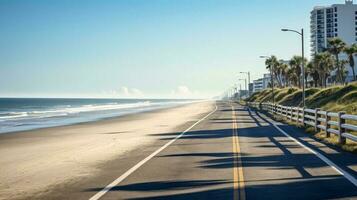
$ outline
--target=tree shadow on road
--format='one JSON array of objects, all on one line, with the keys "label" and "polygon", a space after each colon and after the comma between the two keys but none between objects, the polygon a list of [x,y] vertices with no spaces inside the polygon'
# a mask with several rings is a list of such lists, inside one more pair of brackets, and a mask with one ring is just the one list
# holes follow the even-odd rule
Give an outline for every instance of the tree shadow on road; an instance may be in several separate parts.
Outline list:
[{"label": "tree shadow on road", "polygon": [[[233,169],[235,157],[239,156],[243,167],[244,173],[250,171],[251,178],[246,177],[245,184],[247,199],[318,199],[357,198],[357,192],[356,187],[346,180],[343,176],[330,174],[324,172],[329,166],[314,155],[305,151],[301,151],[301,147],[292,141],[287,139],[284,135],[274,128],[270,122],[257,114],[243,109],[238,109],[235,111],[246,111],[247,113],[237,116],[240,124],[248,125],[237,127],[242,149],[248,146],[257,152],[242,152],[238,153],[228,152],[186,152],[168,153],[162,152],[155,159],[167,159],[167,164],[170,165],[169,158],[182,158],[197,157],[201,159],[190,159],[195,161],[195,167],[210,171],[211,169],[214,174],[216,170],[225,169]],[[109,193],[117,194],[120,199],[233,199],[233,187],[232,180],[205,180],[204,175],[201,180],[141,181],[133,182],[116,186]],[[198,140],[200,145],[211,144],[218,139],[227,138],[232,138],[232,128],[224,128],[226,129],[201,130],[189,131],[182,136],[175,144],[196,145]],[[170,133],[156,134],[152,136],[158,137],[162,140],[171,140],[181,134],[180,132]],[[212,118],[209,123],[233,123],[232,118]],[[258,176],[254,176],[254,170],[262,170],[264,169],[271,172],[276,176],[272,178],[270,174]],[[356,164],[357,160],[350,159],[345,161],[348,164]],[[85,191],[99,191],[104,188],[91,188]],[[222,109],[223,112],[232,112],[232,109]],[[320,170],[321,167],[321,173],[312,173],[312,170]],[[300,142],[305,143],[299,136],[296,136]]]}]

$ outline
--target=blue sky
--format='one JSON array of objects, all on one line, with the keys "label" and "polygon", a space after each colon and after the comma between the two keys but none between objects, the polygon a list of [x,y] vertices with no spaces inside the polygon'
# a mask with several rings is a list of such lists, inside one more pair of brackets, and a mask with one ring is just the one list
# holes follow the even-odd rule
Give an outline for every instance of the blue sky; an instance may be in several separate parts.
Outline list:
[{"label": "blue sky", "polygon": [[210,97],[218,95],[237,81],[238,77],[244,78],[238,71],[251,71],[252,79],[259,78],[265,71],[264,62],[258,55],[276,55],[280,58],[287,59],[300,52],[300,41],[296,34],[280,32],[280,29],[285,27],[294,29],[305,28],[306,36],[306,50],[309,55],[309,13],[314,6],[345,2],[341,0],[268,0],[242,0],[131,0],[63,1],[0,0],[0,96],[25,97],[97,97],[184,98]]}]

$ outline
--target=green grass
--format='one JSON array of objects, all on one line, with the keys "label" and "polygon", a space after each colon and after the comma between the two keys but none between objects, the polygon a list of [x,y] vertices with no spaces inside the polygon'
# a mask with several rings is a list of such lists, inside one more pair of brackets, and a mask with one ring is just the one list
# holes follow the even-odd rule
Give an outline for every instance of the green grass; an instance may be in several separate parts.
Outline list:
[{"label": "green grass", "polygon": [[[336,112],[340,111],[344,111],[349,114],[353,114],[357,115],[357,82],[342,86],[334,86],[326,88],[312,88],[306,89],[306,107],[313,109],[317,108],[321,108],[322,110]],[[302,102],[302,93],[301,89],[295,88],[279,88],[274,91],[275,99],[278,104],[289,106],[301,106]],[[317,139],[330,144],[338,146],[344,150],[351,152],[357,153],[357,143],[349,140],[347,140],[346,144],[340,145],[337,140],[337,136],[331,134],[331,137],[327,138],[325,133],[321,132],[316,133],[312,127],[307,126],[305,131],[313,135]],[[256,93],[251,97],[245,101],[260,102],[264,102],[271,101],[272,99],[271,89],[266,89],[266,90]],[[278,121],[282,121],[290,125],[298,126],[302,128],[300,124],[293,123],[279,116],[273,116]],[[347,121],[347,123],[353,124],[357,125],[357,122],[353,121]],[[357,135],[357,132],[351,133]]]},{"label": "green grass", "polygon": [[[346,85],[348,86],[334,86],[326,88],[310,88],[306,89],[306,107],[314,109],[315,108],[320,108],[327,111],[344,111],[350,114],[357,114],[357,82]],[[277,88],[274,93],[275,95],[275,99],[278,104],[289,106],[301,106],[302,102],[302,93],[301,89],[295,88]],[[271,88],[255,93],[249,98],[245,101],[258,102],[265,102],[272,101]]]}]

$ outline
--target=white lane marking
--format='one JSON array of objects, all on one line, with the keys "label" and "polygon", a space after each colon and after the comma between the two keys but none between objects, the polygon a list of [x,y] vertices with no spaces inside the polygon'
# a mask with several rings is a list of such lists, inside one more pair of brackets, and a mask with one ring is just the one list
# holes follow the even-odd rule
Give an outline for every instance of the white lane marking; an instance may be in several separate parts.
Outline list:
[{"label": "white lane marking", "polygon": [[[350,174],[341,168],[333,162],[326,157],[320,153],[308,147],[302,143],[291,136],[279,127],[277,126],[275,121],[273,119],[269,119],[274,122],[272,123],[275,128],[291,140],[295,142],[310,152],[315,155],[327,164],[337,172],[342,175],[347,179],[354,185],[357,187],[357,179],[355,178]],[[249,108],[248,108],[249,110],[251,109]]]},{"label": "white lane marking", "polygon": [[143,165],[155,156],[174,142],[181,137],[187,132],[189,131],[195,126],[217,111],[217,106],[215,103],[215,109],[204,117],[200,119],[200,120],[196,122],[180,134],[170,141],[163,146],[161,147],[131,168],[119,177],[89,199],[90,200],[97,200],[99,199],[105,194],[125,179]]}]

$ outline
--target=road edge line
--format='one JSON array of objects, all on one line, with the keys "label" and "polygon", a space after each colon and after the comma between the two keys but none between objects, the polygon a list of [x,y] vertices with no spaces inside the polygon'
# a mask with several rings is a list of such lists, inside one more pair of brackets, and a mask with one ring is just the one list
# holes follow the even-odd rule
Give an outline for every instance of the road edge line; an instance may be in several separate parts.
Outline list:
[{"label": "road edge line", "polygon": [[198,124],[204,120],[217,111],[218,107],[216,101],[215,103],[215,109],[199,120],[192,125],[180,134],[173,139],[168,142],[163,146],[158,149],[132,167],[119,177],[105,187],[100,191],[90,198],[89,200],[98,200],[114,187],[120,183],[124,180],[130,175],[155,156],[162,151],[181,137],[187,132],[189,131]]},{"label": "road edge line", "polygon": [[[350,174],[341,168],[325,156],[318,152],[305,145],[293,137],[291,136],[279,127],[276,125],[276,121],[272,119],[270,120],[274,122],[271,124],[280,132],[282,133],[291,140],[295,142],[319,158],[327,164],[337,172],[343,176],[348,180],[356,187],[357,187],[357,179],[355,178]],[[249,107],[248,109],[250,109]]]}]

